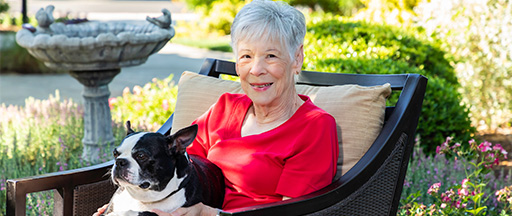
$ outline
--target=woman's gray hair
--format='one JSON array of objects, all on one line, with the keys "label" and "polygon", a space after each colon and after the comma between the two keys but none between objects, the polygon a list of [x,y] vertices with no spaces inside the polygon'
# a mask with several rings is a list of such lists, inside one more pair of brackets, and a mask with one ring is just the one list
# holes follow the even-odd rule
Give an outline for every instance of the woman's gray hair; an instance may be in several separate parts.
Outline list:
[{"label": "woman's gray hair", "polygon": [[259,40],[276,42],[282,44],[285,49],[289,52],[291,59],[293,59],[295,52],[303,43],[306,32],[305,18],[303,14],[293,7],[283,2],[277,2],[266,0],[255,0],[244,6],[237,14],[231,27],[231,45],[236,56],[238,43],[243,40],[249,42]]}]

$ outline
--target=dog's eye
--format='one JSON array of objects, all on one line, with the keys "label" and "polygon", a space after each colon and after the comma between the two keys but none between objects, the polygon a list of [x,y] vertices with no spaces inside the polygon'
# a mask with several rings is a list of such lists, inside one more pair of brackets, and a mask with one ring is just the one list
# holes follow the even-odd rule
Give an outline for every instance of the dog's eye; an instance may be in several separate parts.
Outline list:
[{"label": "dog's eye", "polygon": [[142,161],[146,160],[147,159],[147,155],[143,153],[137,153],[136,155],[136,159]]},{"label": "dog's eye", "polygon": [[116,158],[121,154],[116,150],[118,149],[114,149],[113,152],[114,159],[115,158]]}]

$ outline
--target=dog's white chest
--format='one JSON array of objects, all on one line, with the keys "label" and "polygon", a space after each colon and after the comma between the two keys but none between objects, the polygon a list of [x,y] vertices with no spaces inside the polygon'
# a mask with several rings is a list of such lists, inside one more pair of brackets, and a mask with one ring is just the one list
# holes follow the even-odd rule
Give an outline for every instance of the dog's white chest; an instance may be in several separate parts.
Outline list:
[{"label": "dog's white chest", "polygon": [[116,204],[113,207],[114,212],[145,211],[150,211],[153,209],[158,209],[169,213],[174,211],[178,208],[184,205],[186,201],[185,194],[185,189],[183,188],[171,196],[160,201],[156,202],[143,203],[135,199],[125,190],[119,193],[114,195],[112,202]]}]

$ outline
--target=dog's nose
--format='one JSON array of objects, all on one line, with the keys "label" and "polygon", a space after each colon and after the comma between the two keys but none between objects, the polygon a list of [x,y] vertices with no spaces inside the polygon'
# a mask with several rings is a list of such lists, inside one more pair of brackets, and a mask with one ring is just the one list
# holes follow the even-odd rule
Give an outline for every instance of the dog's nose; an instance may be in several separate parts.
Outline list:
[{"label": "dog's nose", "polygon": [[115,164],[116,162],[116,166],[121,167],[123,167],[127,165],[128,164],[128,160],[127,160],[123,158],[118,158],[117,160],[116,158]]}]

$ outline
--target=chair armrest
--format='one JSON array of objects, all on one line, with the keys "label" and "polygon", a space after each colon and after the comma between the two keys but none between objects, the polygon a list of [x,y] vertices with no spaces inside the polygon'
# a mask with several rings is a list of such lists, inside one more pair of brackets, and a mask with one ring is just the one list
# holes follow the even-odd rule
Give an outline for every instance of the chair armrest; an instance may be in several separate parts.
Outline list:
[{"label": "chair armrest", "polygon": [[[56,190],[57,193],[54,192],[54,197],[55,201],[54,206],[54,215],[73,215],[73,207],[75,190],[77,186],[89,184],[104,181],[109,181],[109,177],[108,173],[113,164],[113,161],[109,161],[104,163],[92,166],[67,171],[63,171],[35,176],[7,180],[7,207],[6,211],[7,215],[14,215],[18,216],[25,215],[26,207],[26,194],[36,192],[51,190]],[[112,193],[107,196],[111,197]]]}]

